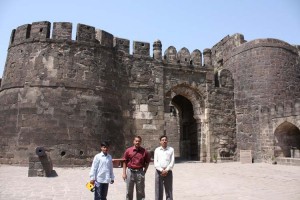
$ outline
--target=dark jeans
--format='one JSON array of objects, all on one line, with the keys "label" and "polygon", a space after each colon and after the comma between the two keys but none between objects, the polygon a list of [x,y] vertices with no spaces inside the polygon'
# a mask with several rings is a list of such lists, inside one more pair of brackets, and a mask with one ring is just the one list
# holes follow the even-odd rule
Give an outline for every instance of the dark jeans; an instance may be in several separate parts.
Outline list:
[{"label": "dark jeans", "polygon": [[161,176],[161,172],[157,170],[156,169],[155,176],[155,200],[163,200],[163,193],[165,188],[166,199],[169,200],[173,200],[173,176],[172,171],[169,171],[166,177]]},{"label": "dark jeans", "polygon": [[99,187],[95,186],[95,189],[94,194],[95,192],[94,200],[107,200],[106,196],[107,197],[108,188],[109,184],[107,183],[100,183]]}]

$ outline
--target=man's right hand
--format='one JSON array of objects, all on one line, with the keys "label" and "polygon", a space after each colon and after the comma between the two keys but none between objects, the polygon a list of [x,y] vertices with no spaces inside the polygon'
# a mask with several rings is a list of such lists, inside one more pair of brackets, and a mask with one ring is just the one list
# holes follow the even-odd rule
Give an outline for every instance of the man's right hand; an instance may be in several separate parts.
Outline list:
[{"label": "man's right hand", "polygon": [[162,176],[164,177],[167,176],[168,172],[167,170],[162,170],[161,175]]},{"label": "man's right hand", "polygon": [[95,184],[95,180],[90,180],[90,182],[93,186]]},{"label": "man's right hand", "polygon": [[124,181],[127,179],[127,174],[125,174],[123,173],[122,177]]}]

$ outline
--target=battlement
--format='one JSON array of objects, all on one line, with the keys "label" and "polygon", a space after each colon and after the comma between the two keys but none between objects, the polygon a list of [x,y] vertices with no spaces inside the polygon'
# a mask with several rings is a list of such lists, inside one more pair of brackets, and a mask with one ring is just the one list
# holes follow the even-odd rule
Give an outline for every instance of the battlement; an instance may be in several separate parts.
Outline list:
[{"label": "battlement", "polygon": [[[182,66],[187,66],[202,67],[202,54],[200,50],[196,49],[190,54],[189,50],[188,49],[184,47],[177,52],[176,48],[174,46],[170,46],[165,50],[164,55],[163,57],[165,62],[176,65],[178,64]],[[211,59],[210,56],[212,55],[208,54],[210,55],[204,54],[207,56],[205,57],[204,58],[204,63],[208,63],[205,65],[204,66],[206,67],[211,66],[211,62],[207,61]]]},{"label": "battlement", "polygon": [[248,51],[252,49],[264,47],[268,47],[281,49],[285,49],[285,50],[290,52],[295,55],[299,55],[298,51],[297,46],[293,46],[289,44],[288,43],[278,39],[266,38],[268,39],[258,39],[243,43],[235,48],[234,48],[225,56],[224,57],[224,62],[231,58],[232,57],[242,53]]},{"label": "battlement", "polygon": [[[50,38],[51,27],[51,23],[47,21],[43,21],[41,22],[34,22],[31,24],[27,24],[20,26],[13,30],[11,36],[10,41],[10,45],[17,45],[26,42],[43,41],[50,40],[55,40],[59,41],[61,40],[72,41],[72,23],[68,22],[53,22],[52,38]],[[113,47],[113,35],[109,33],[99,29],[95,29],[95,27],[90,26],[82,24],[77,24],[77,26],[75,42],[89,42],[98,44],[109,47]]]},{"label": "battlement", "polygon": [[53,27],[52,38],[54,39],[71,40],[72,38],[72,23],[64,22],[55,22],[53,23]]},{"label": "battlement", "polygon": [[260,114],[263,116],[271,117],[272,118],[287,117],[292,115],[293,116],[299,115],[300,113],[300,99],[295,99],[295,100],[280,102],[275,105],[267,106],[262,106],[260,109]]},{"label": "battlement", "polygon": [[133,55],[149,56],[150,52],[150,43],[149,43],[134,41],[133,44]]},{"label": "battlement", "polygon": [[[51,29],[51,23],[47,21],[42,21],[40,22],[34,22],[31,24],[26,24],[18,27],[12,31],[10,42],[10,47],[28,42],[47,41],[64,41],[94,44],[116,49],[116,52],[121,52],[127,55],[130,55],[130,41],[126,39],[115,37],[110,33],[96,28],[92,26],[77,23],[76,36],[75,40],[72,40],[72,23],[68,22],[54,22],[53,25],[52,35],[50,35]],[[184,47],[177,52],[176,48],[172,46],[169,46],[162,57],[162,43],[158,40],[153,42],[153,54],[152,58],[159,61],[163,61],[169,64],[185,66],[202,67],[202,54],[200,50],[196,49],[191,54],[188,49]],[[150,57],[150,43],[139,41],[133,41],[133,48],[132,55],[135,57]],[[204,55],[204,67],[211,66],[211,55],[210,50],[205,50]]]}]

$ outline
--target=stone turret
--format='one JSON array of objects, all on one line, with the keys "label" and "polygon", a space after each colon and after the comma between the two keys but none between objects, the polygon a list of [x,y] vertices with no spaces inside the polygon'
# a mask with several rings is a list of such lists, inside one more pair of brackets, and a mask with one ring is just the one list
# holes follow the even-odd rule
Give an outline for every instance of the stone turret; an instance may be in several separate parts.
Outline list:
[{"label": "stone turret", "polygon": [[211,51],[210,49],[204,49],[203,53],[204,59],[204,66],[208,67],[212,66]]},{"label": "stone turret", "polygon": [[153,44],[153,57],[156,61],[157,60],[161,61],[162,59],[162,45],[160,40],[156,40]]}]

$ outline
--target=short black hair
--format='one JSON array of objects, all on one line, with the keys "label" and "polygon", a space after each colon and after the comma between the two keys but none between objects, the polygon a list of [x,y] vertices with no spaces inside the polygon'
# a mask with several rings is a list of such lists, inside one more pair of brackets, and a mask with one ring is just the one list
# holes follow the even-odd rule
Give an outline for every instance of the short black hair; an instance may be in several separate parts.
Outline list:
[{"label": "short black hair", "polygon": [[163,136],[160,136],[159,140],[161,141],[162,138],[164,138],[168,139],[169,138],[165,135],[161,135]]},{"label": "short black hair", "polygon": [[109,143],[107,142],[102,142],[101,145],[101,147],[109,147]]},{"label": "short black hair", "polygon": [[142,140],[142,138],[140,136],[136,135],[135,137],[134,135],[134,141],[137,137],[141,142]]}]

